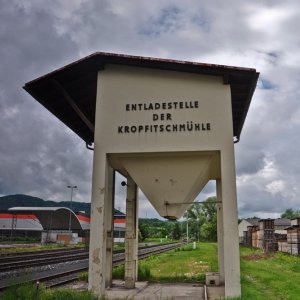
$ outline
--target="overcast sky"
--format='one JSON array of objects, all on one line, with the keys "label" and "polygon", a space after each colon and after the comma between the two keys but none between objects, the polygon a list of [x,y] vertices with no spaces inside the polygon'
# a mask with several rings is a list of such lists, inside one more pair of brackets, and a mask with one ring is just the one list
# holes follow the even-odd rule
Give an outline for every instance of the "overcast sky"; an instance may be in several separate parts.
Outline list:
[{"label": "overcast sky", "polygon": [[[24,91],[22,87],[25,83],[71,62],[97,51],[112,52],[255,68],[261,74],[241,136],[240,142],[235,145],[236,157],[239,216],[278,217],[286,208],[300,209],[300,142],[299,138],[300,120],[300,4],[299,0],[289,1],[247,1],[231,0],[223,1],[187,0],[183,1],[161,0],[127,0],[48,0],[0,0],[0,195],[21,193],[57,201],[70,199],[70,192],[66,186],[73,183],[79,187],[73,196],[75,201],[90,202],[92,163],[92,152],[86,149],[84,142]],[[140,216],[158,216],[149,203],[141,196]],[[124,188],[119,184],[122,178],[118,177],[116,189],[117,207],[124,208]],[[214,184],[210,184],[198,199],[203,199],[215,193]]]}]

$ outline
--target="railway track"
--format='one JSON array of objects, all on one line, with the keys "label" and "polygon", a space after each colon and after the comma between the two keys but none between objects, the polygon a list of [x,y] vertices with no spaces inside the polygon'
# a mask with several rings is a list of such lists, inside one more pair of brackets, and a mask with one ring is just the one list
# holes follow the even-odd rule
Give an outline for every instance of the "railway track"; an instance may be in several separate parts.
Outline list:
[{"label": "railway track", "polygon": [[38,266],[63,262],[88,258],[88,251],[83,249],[82,250],[78,250],[62,251],[58,252],[54,251],[54,253],[38,253],[29,255],[11,256],[4,258],[0,258],[0,273],[22,268]]},{"label": "railway track", "polygon": [[[77,279],[79,274],[88,270],[88,251],[80,250],[84,253],[75,253],[75,251],[68,256],[61,251],[55,255],[62,255],[59,257],[54,259],[49,253],[44,253],[45,257],[35,255],[37,261],[34,265],[34,261],[30,255],[26,256],[27,260],[21,260],[21,256],[15,257],[17,261],[4,262],[4,260],[0,259],[0,272],[7,272],[9,267],[7,264],[14,264],[10,270],[23,268],[23,272],[19,272],[17,276],[0,279],[0,291],[12,285],[20,284],[26,282],[43,282],[46,287],[53,287],[65,284],[65,283],[73,281]],[[174,243],[172,244],[156,245],[154,246],[139,248],[139,259],[145,258],[151,255],[160,253],[174,249],[182,246],[182,243]],[[48,265],[56,263],[69,261],[74,259],[78,262],[67,266],[63,266],[56,269],[32,272],[26,273],[26,268],[35,266]],[[125,255],[124,252],[118,251],[113,255],[113,265],[115,266],[123,264]],[[45,262],[42,264],[42,259]],[[16,266],[19,262],[19,267]]]}]

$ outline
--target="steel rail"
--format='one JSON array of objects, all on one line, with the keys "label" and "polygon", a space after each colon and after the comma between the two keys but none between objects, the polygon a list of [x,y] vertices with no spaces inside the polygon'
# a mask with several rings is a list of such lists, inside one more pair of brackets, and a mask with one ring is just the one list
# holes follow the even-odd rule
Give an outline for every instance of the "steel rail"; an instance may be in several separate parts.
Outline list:
[{"label": "steel rail", "polygon": [[40,254],[55,253],[55,252],[58,253],[72,251],[85,250],[85,248],[73,247],[66,247],[68,248],[64,248],[58,249],[60,248],[52,249],[48,249],[31,251],[15,252],[0,253],[0,259],[4,259],[22,256],[23,257]]},{"label": "steel rail", "polygon": [[[68,272],[65,277],[64,273],[59,277],[53,277],[49,280],[45,278],[44,285],[49,288],[60,286],[73,281],[77,280],[79,275],[83,272],[88,270],[88,266],[84,268],[82,268],[81,269],[75,272]],[[144,259],[154,254],[157,254],[172,250],[184,245],[184,243],[174,243],[176,244],[158,245],[148,248],[139,249],[138,258],[139,259]],[[124,264],[125,257],[125,253],[121,253],[113,256],[113,266],[115,267]]]},{"label": "steel rail", "polygon": [[[75,264],[69,267],[69,270],[59,271],[54,274],[46,274],[54,271],[53,270],[40,272],[36,272],[30,275],[32,277],[29,279],[22,276],[15,276],[13,280],[11,278],[7,278],[0,280],[0,290],[4,290],[10,286],[30,282],[35,282],[39,281],[44,283],[46,287],[52,287],[57,286],[73,281],[77,279],[80,273],[88,270],[88,263],[87,258]],[[142,259],[154,254],[165,252],[179,247],[183,245],[183,243],[174,243],[172,244],[156,245],[146,248],[139,249],[138,259]],[[125,252],[121,253],[114,253],[113,258],[113,266],[124,264]]]},{"label": "steel rail", "polygon": [[10,256],[5,258],[3,257],[0,258],[0,269],[2,268],[1,267],[8,264],[21,263],[28,261],[41,259],[45,259],[49,258],[66,256],[71,255],[75,255],[87,253],[89,251],[82,249],[78,250],[64,251],[59,252],[53,251],[55,252],[39,253],[28,255],[22,255],[11,257]]},{"label": "steel rail", "polygon": [[[0,257],[0,273],[28,267],[40,266],[44,265],[57,263],[83,259],[88,257],[88,250],[82,249],[72,249],[70,250],[65,250],[61,251],[49,250],[46,252],[32,254],[28,255],[26,252],[24,255],[18,255],[11,257],[12,256],[4,257]],[[153,247],[157,247],[157,245],[153,245],[145,247],[139,247],[139,250],[145,249],[149,249]],[[115,250],[114,254],[120,253],[124,253],[124,250]],[[174,243],[164,244],[165,245],[171,245]]]}]

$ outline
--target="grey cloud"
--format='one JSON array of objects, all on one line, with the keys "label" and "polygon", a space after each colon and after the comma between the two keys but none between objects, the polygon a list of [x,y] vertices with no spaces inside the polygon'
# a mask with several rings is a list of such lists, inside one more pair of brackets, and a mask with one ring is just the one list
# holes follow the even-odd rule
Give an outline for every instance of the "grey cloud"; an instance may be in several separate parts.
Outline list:
[{"label": "grey cloud", "polygon": [[[75,201],[90,201],[91,183],[92,153],[86,149],[82,141],[21,89],[24,83],[95,51],[103,51],[180,59],[257,68],[261,75],[261,80],[254,95],[239,143],[235,145],[236,153],[239,211],[241,216],[270,213],[278,214],[288,207],[298,208],[299,191],[298,184],[300,180],[298,158],[300,143],[298,139],[300,123],[299,97],[300,59],[299,44],[300,40],[297,30],[299,26],[299,3],[295,1],[276,3],[268,0],[257,3],[232,0],[224,2],[216,1],[207,2],[191,0],[182,2],[170,0],[138,1],[123,2],[112,0],[93,1],[77,0],[72,2],[56,0],[48,2],[12,0],[0,2],[0,60],[1,64],[0,79],[0,107],[1,111],[0,128],[0,194],[25,193],[56,200],[69,199],[68,183],[80,186],[75,195]],[[118,176],[116,188],[116,203],[124,208],[125,195],[120,183],[122,178]],[[141,194],[140,213],[150,215],[151,206]],[[215,193],[215,184],[211,182],[197,199],[202,199]],[[266,163],[269,159],[274,165],[272,178],[266,177]],[[280,189],[271,191],[278,182]],[[267,18],[261,18],[261,12],[266,13]]]},{"label": "grey cloud", "polygon": [[79,185],[83,181],[79,194],[79,198],[85,201],[90,200],[88,196],[90,192],[90,165],[91,155],[85,151],[83,143],[73,134],[68,133],[62,124],[21,89],[25,82],[52,70],[57,67],[68,59],[73,59],[77,56],[76,45],[66,36],[58,36],[55,27],[55,23],[52,16],[42,9],[38,9],[34,11],[27,11],[18,5],[17,1],[11,1],[5,5],[1,5],[0,14],[1,23],[0,36],[1,43],[0,54],[1,59],[0,90],[2,116],[1,120],[0,133],[3,142],[0,145],[1,161],[0,178],[0,194],[26,193],[56,200],[64,200],[68,196],[66,186],[72,179]]}]

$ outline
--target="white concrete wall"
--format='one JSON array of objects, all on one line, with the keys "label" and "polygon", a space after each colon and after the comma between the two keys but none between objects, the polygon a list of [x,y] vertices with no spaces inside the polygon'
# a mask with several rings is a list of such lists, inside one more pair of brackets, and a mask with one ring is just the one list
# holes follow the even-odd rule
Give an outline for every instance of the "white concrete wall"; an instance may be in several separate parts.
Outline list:
[{"label": "white concrete wall", "polygon": [[[230,85],[224,85],[222,77],[207,76],[178,72],[156,70],[112,65],[107,65],[104,71],[99,71],[96,113],[95,144],[99,144],[103,153],[123,153],[191,151],[219,150],[232,144],[232,119]],[[210,123],[211,130],[207,131],[175,132],[123,134],[118,133],[118,126],[129,125],[161,125],[186,123],[190,121],[197,123]],[[126,111],[126,104],[142,104],[170,102],[190,101],[199,103],[199,107],[194,109],[178,109],[151,111]],[[160,114],[165,113],[171,114],[171,120],[153,121],[153,114]]]},{"label": "white concrete wall", "polygon": [[[99,72],[98,80],[96,112],[92,204],[92,214],[90,255],[89,288],[100,294],[104,294],[104,276],[106,240],[106,227],[104,215],[105,208],[108,204],[105,196],[107,192],[107,169],[109,164],[127,176],[126,164],[121,160],[143,155],[147,157],[152,156],[154,160],[165,155],[193,154],[197,157],[205,154],[214,155],[217,159],[210,165],[208,178],[220,180],[222,207],[222,215],[221,222],[223,237],[220,242],[224,248],[224,262],[225,296],[240,296],[240,275],[239,258],[234,154],[230,85],[224,85],[222,77],[207,76],[196,74],[114,65],[106,65],[105,69]],[[167,131],[167,126],[199,123],[204,130]],[[143,109],[135,111],[130,109],[132,104],[148,105],[158,103],[160,110]],[[141,128],[140,132],[125,132],[125,126],[137,129]],[[138,183],[138,177],[144,176],[142,171],[138,174],[134,172],[131,176]],[[164,127],[163,131],[150,131],[151,126]],[[193,108],[188,108],[188,103],[194,103]],[[189,176],[188,171],[186,175],[188,181]],[[170,105],[171,109],[165,109]]]}]

